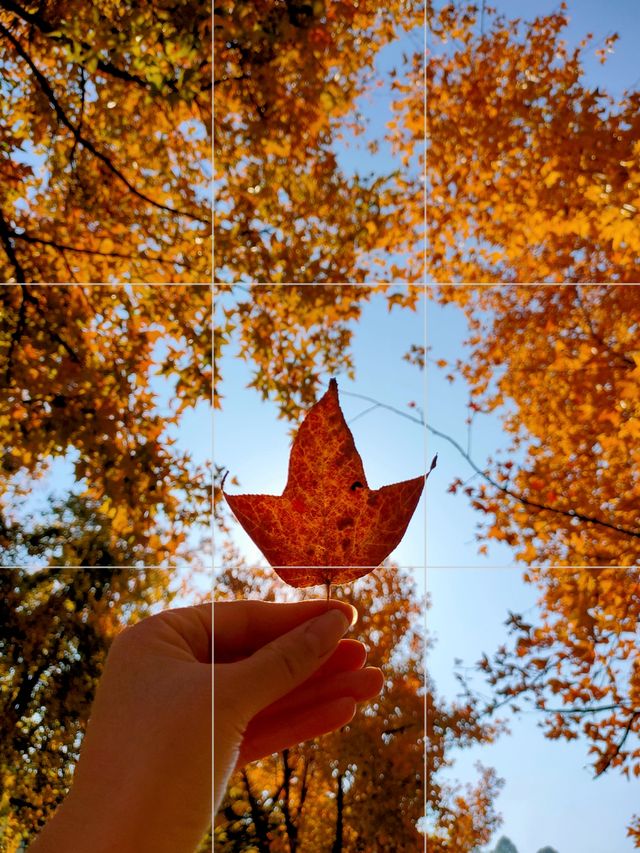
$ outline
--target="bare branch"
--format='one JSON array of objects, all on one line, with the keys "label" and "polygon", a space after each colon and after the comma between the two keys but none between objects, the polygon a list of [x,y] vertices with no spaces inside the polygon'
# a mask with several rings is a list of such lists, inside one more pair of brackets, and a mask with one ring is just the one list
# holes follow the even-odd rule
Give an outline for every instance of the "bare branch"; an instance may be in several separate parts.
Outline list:
[{"label": "bare branch", "polygon": [[16,254],[13,242],[14,235],[3,215],[0,210],[0,237],[7,256],[14,269],[17,283],[22,283],[26,281],[26,274]]},{"label": "bare branch", "polygon": [[557,514],[573,519],[597,525],[634,538],[640,538],[640,530],[636,530],[612,523],[602,519],[582,513],[573,509],[564,509],[530,499],[493,479],[486,471],[482,470],[458,442],[447,434],[433,427],[422,419],[411,415],[393,406],[378,401],[368,396],[342,390],[342,394],[362,399],[394,413],[422,426],[432,434],[441,438],[453,446],[479,476],[492,486],[517,501],[527,506]]},{"label": "bare branch", "polygon": [[604,706],[588,707],[555,708],[540,708],[539,710],[546,713],[565,714],[577,714],[598,713],[607,711],[618,710],[623,711],[630,710],[619,704],[613,704]]}]

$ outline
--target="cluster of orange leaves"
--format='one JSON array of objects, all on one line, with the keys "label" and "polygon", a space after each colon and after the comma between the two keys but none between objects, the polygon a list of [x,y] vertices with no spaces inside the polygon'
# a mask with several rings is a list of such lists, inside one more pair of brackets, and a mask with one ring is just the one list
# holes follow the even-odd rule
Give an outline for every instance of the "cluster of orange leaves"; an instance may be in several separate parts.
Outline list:
[{"label": "cluster of orange leaves", "polygon": [[640,605],[640,486],[637,475],[640,465],[640,294],[634,285],[439,287],[442,302],[456,302],[468,313],[470,354],[457,365],[470,387],[474,426],[485,412],[500,413],[511,444],[489,468],[499,489],[486,484],[469,488],[472,505],[490,518],[479,537],[506,542],[514,549],[516,559],[530,567],[524,578],[539,587],[541,613],[537,625],[513,618],[514,647],[502,649],[493,660],[483,659],[501,698],[532,699],[545,718],[548,737],[574,738],[581,732],[589,743],[596,775],[617,767],[625,774],[640,775],[640,670],[638,666],[638,616]]},{"label": "cluster of orange leaves", "polygon": [[528,564],[548,563],[557,566],[601,565],[635,566],[640,560],[640,486],[635,475],[640,465],[640,294],[633,285],[563,286],[547,287],[543,285],[442,287],[437,291],[441,301],[458,303],[467,313],[470,325],[469,354],[457,365],[470,387],[473,412],[493,412],[500,415],[511,444],[493,466],[497,483],[531,502],[530,506],[486,485],[473,490],[474,506],[494,518],[485,535],[512,545],[518,559]]},{"label": "cluster of orange leaves", "polygon": [[207,281],[210,277],[211,16],[209,3],[198,0],[165,0],[159,3],[107,2],[94,4],[80,2],[12,3],[0,10],[0,60],[4,82],[0,139],[0,280],[6,282]]},{"label": "cluster of orange leaves", "polygon": [[[428,274],[433,281],[584,281],[635,281],[640,240],[637,226],[640,197],[639,91],[627,91],[617,103],[604,89],[584,84],[584,59],[592,37],[588,36],[572,50],[563,38],[569,16],[564,2],[558,12],[529,21],[508,20],[487,9],[484,35],[480,31],[480,11],[477,5],[448,3],[429,15],[431,46],[427,64],[428,110],[427,116]],[[420,100],[416,94],[413,109],[417,112]],[[607,38],[609,49],[617,37]]]},{"label": "cluster of orange leaves", "polygon": [[[74,474],[83,498],[109,521],[111,532],[111,564],[123,565],[154,554],[156,565],[173,559],[184,541],[189,525],[208,522],[210,474],[195,467],[188,454],[175,451],[170,433],[185,409],[208,399],[211,392],[211,291],[209,286],[47,286],[15,284],[0,289],[0,309],[5,320],[0,331],[0,430],[3,436],[3,453],[0,471],[0,507],[8,514],[16,498],[31,491],[34,481],[47,471],[52,459],[75,453]],[[172,383],[174,404],[171,410],[161,407],[151,384],[159,374]],[[67,563],[78,565],[87,562],[67,555]]]},{"label": "cluster of orange leaves", "polygon": [[215,68],[215,112],[214,143],[216,172],[215,273],[216,281],[301,282],[333,282],[399,279],[420,280],[414,262],[388,261],[389,256],[407,254],[419,243],[411,216],[405,212],[406,190],[400,179],[347,174],[336,159],[336,144],[365,132],[356,101],[367,91],[375,99],[372,74],[378,50],[393,41],[401,31],[422,25],[422,5],[413,0],[380,5],[370,0],[308,3],[274,0],[226,0],[216,5],[214,20]]}]

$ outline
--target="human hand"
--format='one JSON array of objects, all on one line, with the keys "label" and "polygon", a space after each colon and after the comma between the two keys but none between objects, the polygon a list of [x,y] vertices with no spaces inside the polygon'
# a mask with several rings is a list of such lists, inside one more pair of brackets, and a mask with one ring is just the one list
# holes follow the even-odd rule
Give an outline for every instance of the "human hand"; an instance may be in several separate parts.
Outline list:
[{"label": "human hand", "polygon": [[283,604],[254,601],[215,602],[214,638],[214,810],[220,805],[228,779],[234,768],[345,725],[354,717],[357,702],[371,698],[380,692],[384,680],[380,669],[364,667],[366,652],[362,643],[341,638],[358,616],[354,607],[338,601],[317,600]]},{"label": "human hand", "polygon": [[118,635],[112,645],[98,687],[70,793],[35,842],[28,853],[159,853],[193,853],[208,829],[211,817],[211,604],[169,610],[150,617]]}]

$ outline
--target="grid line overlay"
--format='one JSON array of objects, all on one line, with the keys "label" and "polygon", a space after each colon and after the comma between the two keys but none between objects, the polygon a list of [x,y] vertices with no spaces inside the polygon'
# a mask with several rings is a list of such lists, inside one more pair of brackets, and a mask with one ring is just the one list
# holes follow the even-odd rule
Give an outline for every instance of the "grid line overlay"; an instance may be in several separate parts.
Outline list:
[{"label": "grid line overlay", "polygon": [[[424,58],[423,76],[424,142],[423,146],[425,168],[423,192],[424,224],[423,252],[424,256],[423,282],[419,283],[407,281],[378,282],[390,286],[422,287],[424,304],[424,347],[428,344],[428,327],[429,292],[439,286],[428,281],[428,192],[427,188],[428,120],[427,104],[428,96],[427,69],[428,26],[427,17],[428,6],[425,1],[424,14]],[[423,545],[424,561],[422,566],[399,565],[394,568],[422,574],[425,590],[428,595],[430,573],[449,570],[494,571],[524,571],[525,567],[517,563],[509,564],[476,566],[455,564],[449,565],[430,563],[428,557],[429,536],[428,529],[427,495],[423,505]],[[244,283],[217,281],[213,244],[211,250],[212,281],[199,283],[121,283],[121,287],[209,287],[211,295],[211,358],[214,365],[215,333],[214,312],[217,286],[244,287]],[[216,586],[216,566],[213,464],[215,457],[215,416],[212,397],[211,482],[211,511],[210,526],[213,549],[211,565],[204,566],[204,571],[211,571],[211,592],[213,597]],[[33,570],[64,569],[82,571],[118,570],[139,571],[162,569],[168,572],[179,571],[183,566],[178,564],[174,566],[162,565],[128,566],[124,565],[92,566],[47,565]],[[427,813],[427,757],[428,753],[427,652],[425,643],[424,664],[424,688],[425,692],[423,730],[423,778],[425,820]],[[557,572],[614,569],[624,571],[639,570],[637,566],[611,565],[575,565],[559,566],[534,564],[526,567],[527,570],[540,569]],[[255,282],[253,286],[274,287],[314,287],[347,285],[367,288],[378,283],[374,281],[358,282],[327,282],[317,283],[285,283]],[[508,285],[515,288],[528,286],[562,288],[575,286],[575,282],[548,283],[536,282],[517,282]],[[93,283],[38,284],[39,287],[110,287],[119,286],[106,282]],[[425,364],[422,386],[425,421],[429,421],[428,370]],[[448,282],[454,286],[502,287],[502,284],[489,282]],[[424,429],[424,453],[425,471],[429,460],[429,432]],[[428,614],[426,602],[423,611],[423,627],[426,640],[428,626]],[[212,237],[215,218],[215,185],[212,183]],[[212,138],[211,155],[215,173],[215,146]],[[600,282],[584,282],[581,287],[601,286]],[[17,565],[7,565],[0,568],[6,570],[24,568]],[[212,104],[215,123],[215,97],[212,90]],[[423,850],[427,851],[427,835],[425,830]],[[215,66],[215,53],[212,41],[212,58]],[[329,569],[339,569],[339,566],[325,566]],[[293,567],[275,566],[285,570]],[[386,569],[372,566],[380,571]]]}]

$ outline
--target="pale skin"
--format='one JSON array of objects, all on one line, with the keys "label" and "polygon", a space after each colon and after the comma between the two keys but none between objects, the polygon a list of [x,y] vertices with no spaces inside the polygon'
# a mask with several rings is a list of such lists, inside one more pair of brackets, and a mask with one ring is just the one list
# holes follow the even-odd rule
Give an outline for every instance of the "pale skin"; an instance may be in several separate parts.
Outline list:
[{"label": "pale skin", "polygon": [[358,617],[354,607],[339,601],[310,600],[298,603],[280,604],[252,601],[227,602],[216,606],[214,625],[215,668],[214,745],[214,808],[219,807],[229,777],[234,768],[346,725],[354,717],[357,703],[374,697],[382,690],[383,676],[379,668],[365,667],[366,653],[363,643],[343,637]]},{"label": "pale skin", "polygon": [[[355,715],[356,703],[377,695],[382,687],[382,672],[364,665],[366,654],[361,642],[341,638],[355,619],[355,610],[348,605],[334,600],[279,604],[243,600],[168,610],[120,633],[113,644],[98,688],[70,793],[30,848],[28,853],[194,853],[211,822],[212,792],[215,811],[234,768],[344,725]],[[211,654],[213,606],[215,662],[215,741],[213,774],[211,756]],[[309,621],[324,614],[325,620]]]},{"label": "pale skin", "polygon": [[210,824],[211,786],[211,604],[165,611],[125,630],[114,640],[97,690],[71,791],[30,849],[28,853],[152,853],[193,853]]}]

